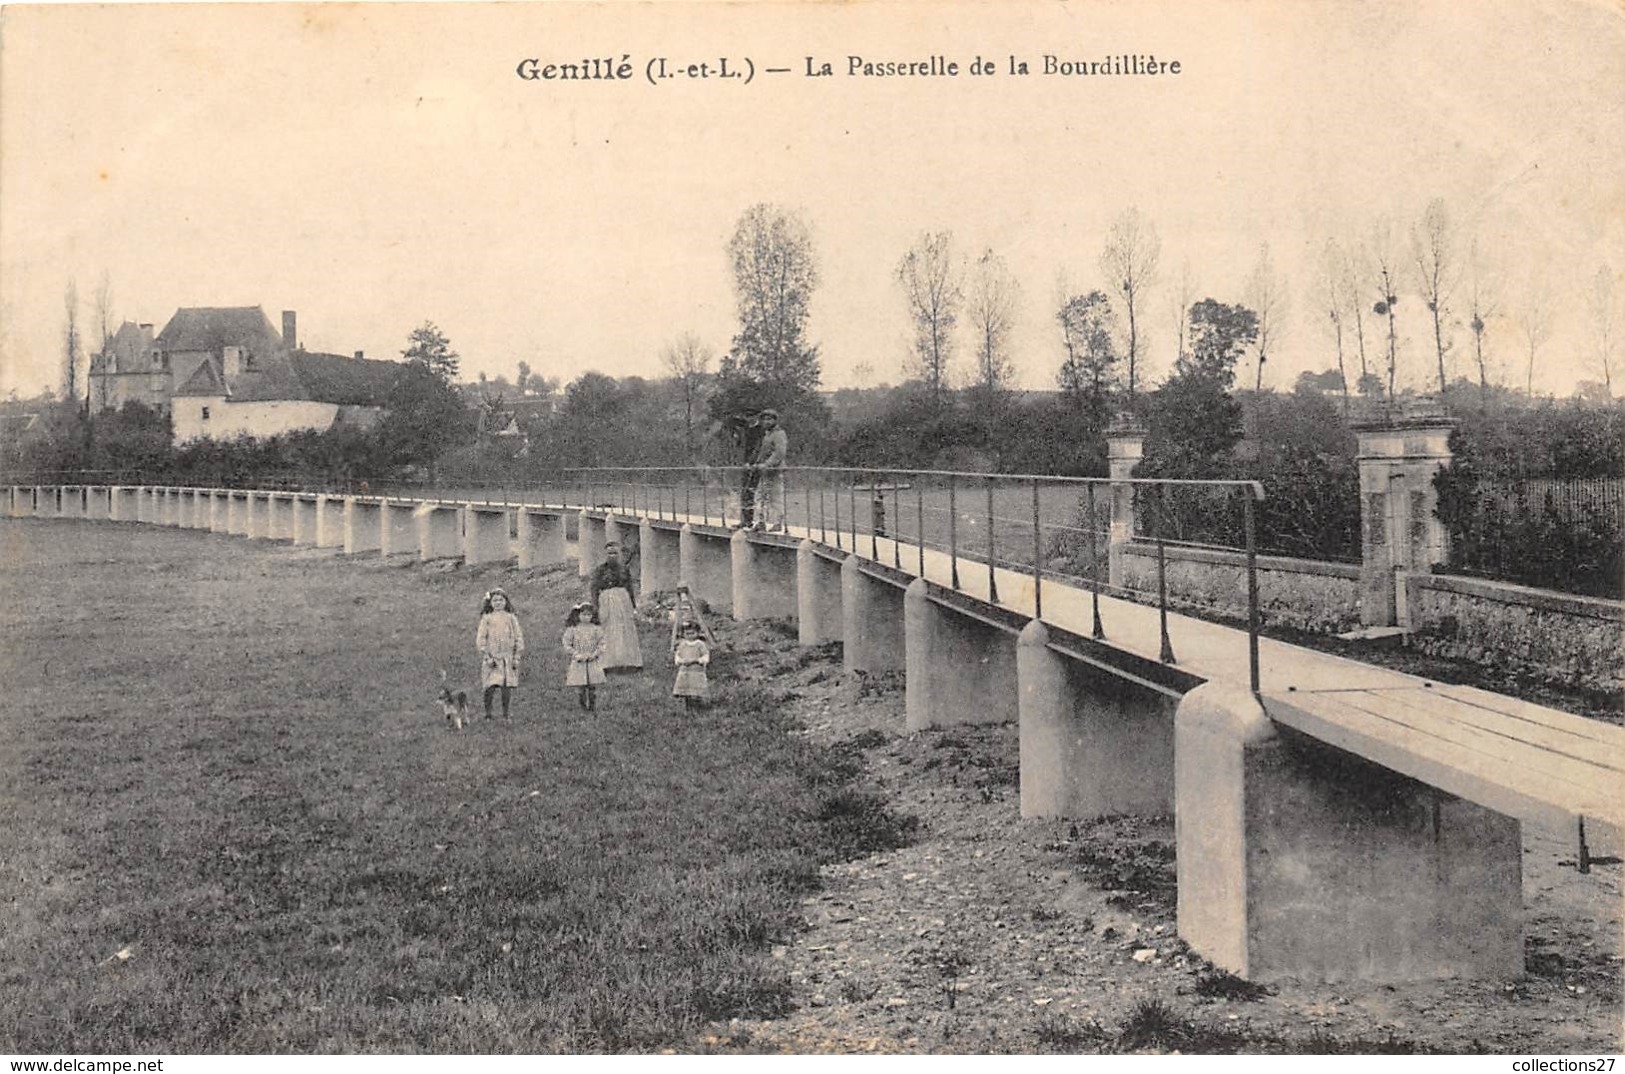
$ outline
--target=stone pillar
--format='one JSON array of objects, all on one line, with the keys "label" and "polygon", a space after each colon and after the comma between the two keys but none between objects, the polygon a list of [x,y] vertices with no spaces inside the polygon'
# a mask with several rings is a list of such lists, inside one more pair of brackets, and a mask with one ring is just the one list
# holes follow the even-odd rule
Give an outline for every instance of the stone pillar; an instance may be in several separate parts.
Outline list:
[{"label": "stone pillar", "polygon": [[456,505],[430,502],[419,505],[416,510],[416,516],[420,561],[457,557],[462,553],[461,508]]},{"label": "stone pillar", "polygon": [[860,568],[862,559],[854,554],[847,557],[841,567],[841,587],[843,662],[846,671],[866,673],[904,669],[906,662],[902,591],[886,582],[866,576]]},{"label": "stone pillar", "polygon": [[768,543],[757,544],[751,541],[745,530],[735,530],[729,538],[731,574],[732,614],[736,620],[789,617],[796,613],[796,590],[795,565],[791,549]]},{"label": "stone pillar", "polygon": [[656,528],[646,517],[639,524],[640,568],[640,595],[672,590],[678,583],[679,576],[680,536],[678,532],[662,527]]},{"label": "stone pillar", "polygon": [[509,514],[506,507],[497,505],[478,505],[470,503],[466,506],[463,539],[463,559],[469,565],[506,561],[511,555]]},{"label": "stone pillar", "polygon": [[85,513],[86,518],[94,520],[108,520],[112,517],[111,512],[111,490],[105,486],[88,487],[86,494]]},{"label": "stone pillar", "polygon": [[606,539],[606,520],[590,516],[585,508],[579,513],[578,528],[578,569],[580,577],[590,577],[594,570],[604,562],[604,550]]},{"label": "stone pillar", "polygon": [[840,565],[817,554],[811,539],[803,539],[798,546],[796,553],[796,575],[798,643],[803,646],[815,646],[842,639],[842,597]]},{"label": "stone pillar", "polygon": [[722,538],[713,538],[694,530],[686,523],[681,529],[679,538],[680,584],[687,587],[691,595],[723,614],[732,614],[732,571],[731,548]]},{"label": "stone pillar", "polygon": [[1520,823],[1274,724],[1252,694],[1227,684],[1207,683],[1183,697],[1176,718],[1176,823],[1179,932],[1196,953],[1244,979],[1391,982],[1449,977],[1508,978],[1523,973]]},{"label": "stone pillar", "polygon": [[318,548],[341,548],[345,546],[345,519],[344,498],[322,494],[316,496],[315,515],[315,543]]},{"label": "stone pillar", "polygon": [[382,542],[382,511],[378,501],[350,496],[343,499],[343,551],[348,555],[379,550]]},{"label": "stone pillar", "polygon": [[206,530],[208,522],[208,493],[204,490],[194,488],[187,491],[184,500],[185,508],[183,524],[188,528]]},{"label": "stone pillar", "polygon": [[1020,729],[1021,807],[1023,817],[1060,817],[1088,819],[1115,814],[1164,816],[1172,811],[1174,799],[1174,699],[1070,659],[1048,648],[1051,633],[1045,624],[1034,619],[1021,631],[1016,647]]},{"label": "stone pillar", "polygon": [[624,554],[625,543],[623,531],[629,521],[618,517],[611,513],[607,513],[603,522],[604,538],[604,546],[615,545],[623,549],[622,563],[627,560]]},{"label": "stone pillar", "polygon": [[139,489],[119,485],[110,491],[110,516],[113,520],[127,522],[137,520],[139,513]]},{"label": "stone pillar", "polygon": [[525,568],[563,563],[568,559],[565,535],[565,520],[562,514],[521,507],[517,521],[518,566]]},{"label": "stone pillar", "polygon": [[245,516],[247,531],[246,535],[252,539],[267,539],[270,535],[269,501],[268,494],[259,490],[248,490],[246,493]]},{"label": "stone pillar", "polygon": [[1135,523],[1134,486],[1127,481],[1143,457],[1145,430],[1125,414],[1116,418],[1106,432],[1108,469],[1111,480],[1108,549],[1108,582],[1114,589],[1125,585],[1123,549],[1134,537]]},{"label": "stone pillar", "polygon": [[1421,400],[1399,416],[1353,425],[1357,435],[1362,535],[1361,622],[1369,626],[1407,625],[1400,621],[1401,599],[1395,579],[1399,572],[1430,572],[1432,565],[1448,559],[1447,534],[1435,511],[1437,500],[1433,476],[1452,459],[1447,440],[1455,424],[1432,400]]},{"label": "stone pillar", "polygon": [[419,552],[418,526],[415,515],[416,505],[410,502],[385,500],[381,504],[381,537],[380,552],[385,556],[408,554],[416,556]]},{"label": "stone pillar", "polygon": [[268,496],[268,514],[269,518],[268,535],[271,539],[291,542],[293,538],[295,495],[286,493],[273,493]]},{"label": "stone pillar", "polygon": [[207,499],[207,513],[206,522],[208,530],[215,533],[225,532],[226,522],[227,494],[218,488],[209,491]]},{"label": "stone pillar", "polygon": [[297,546],[314,546],[317,542],[317,497],[308,495],[298,495],[293,500],[293,543]]},{"label": "stone pillar", "polygon": [[933,603],[926,580],[916,578],[909,585],[903,597],[906,665],[905,698],[906,728],[911,731],[961,724],[999,723],[1018,719],[1018,693],[1013,640],[1002,630]]}]

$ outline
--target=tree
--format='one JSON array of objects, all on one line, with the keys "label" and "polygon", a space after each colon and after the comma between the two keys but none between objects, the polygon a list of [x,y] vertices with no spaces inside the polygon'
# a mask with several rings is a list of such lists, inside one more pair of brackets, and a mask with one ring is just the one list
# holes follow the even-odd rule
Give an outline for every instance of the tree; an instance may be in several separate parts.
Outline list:
[{"label": "tree", "polygon": [[952,335],[963,296],[963,287],[953,254],[951,232],[924,233],[897,264],[895,275],[902,289],[914,331],[913,355],[904,376],[913,376],[923,383],[933,404],[940,405],[942,394],[949,386],[953,339]]},{"label": "tree", "polygon": [[1255,342],[1258,331],[1258,317],[1253,311],[1239,304],[1225,304],[1209,298],[1192,305],[1189,316],[1190,353],[1175,367],[1175,378],[1207,381],[1226,392],[1233,384],[1235,365],[1245,350]]},{"label": "tree", "polygon": [[1602,265],[1594,275],[1587,297],[1587,303],[1596,351],[1596,362],[1603,378],[1603,389],[1608,398],[1612,398],[1611,357],[1615,312],[1615,285],[1614,274],[1607,265]]},{"label": "tree", "polygon": [[[1343,416],[1348,417],[1348,384],[1344,344],[1344,325],[1350,314],[1341,280],[1346,258],[1339,244],[1334,239],[1328,241],[1322,253],[1318,282],[1319,294],[1335,344],[1336,371],[1343,398]],[[1304,379],[1300,376],[1300,385]]]},{"label": "tree", "polygon": [[1499,313],[1498,300],[1493,283],[1485,269],[1475,241],[1471,248],[1468,265],[1468,284],[1471,319],[1469,324],[1474,337],[1474,354],[1479,380],[1481,406],[1487,405],[1489,398],[1489,382],[1484,340],[1489,320]]},{"label": "tree", "polygon": [[64,400],[75,403],[79,397],[79,384],[78,371],[82,348],[82,341],[79,326],[79,300],[76,281],[70,279],[64,295],[65,316],[60,378]]},{"label": "tree", "polygon": [[1189,315],[1190,352],[1177,363],[1173,374],[1150,398],[1146,460],[1138,472],[1146,476],[1195,478],[1222,476],[1232,450],[1242,437],[1242,408],[1229,394],[1237,361],[1257,337],[1257,316],[1242,305],[1229,305],[1207,298],[1192,305]]},{"label": "tree", "polygon": [[1372,308],[1377,315],[1386,316],[1388,325],[1387,397],[1390,401],[1396,396],[1397,356],[1397,326],[1395,310],[1398,300],[1398,256],[1394,247],[1391,224],[1383,218],[1373,227],[1371,240],[1368,250],[1368,265],[1369,285],[1377,295]]},{"label": "tree", "polygon": [[1541,285],[1530,283],[1516,314],[1518,329],[1526,345],[1528,357],[1526,383],[1526,397],[1533,398],[1533,377],[1539,349],[1549,340],[1552,333],[1553,323],[1550,295]]},{"label": "tree", "polygon": [[1442,398],[1447,388],[1445,356],[1450,347],[1443,328],[1447,322],[1447,304],[1456,283],[1455,233],[1442,198],[1434,198],[1428,204],[1418,225],[1412,229],[1411,240],[1420,293],[1431,315],[1435,339],[1439,390]]},{"label": "tree", "polygon": [[664,350],[661,357],[662,363],[680,393],[684,409],[684,443],[686,456],[692,459],[695,455],[694,422],[696,404],[701,400],[704,385],[713,355],[693,332],[685,332]]},{"label": "tree", "polygon": [[1020,292],[1019,284],[1012,275],[1005,261],[988,248],[977,261],[972,275],[966,311],[976,336],[977,384],[988,392],[998,392],[1008,387],[1012,374],[1012,364],[1008,343]]},{"label": "tree", "polygon": [[424,368],[446,384],[450,384],[457,376],[459,365],[459,355],[452,349],[447,338],[432,321],[426,321],[409,334],[408,347],[401,353],[409,362]]},{"label": "tree", "polygon": [[1365,385],[1371,377],[1364,333],[1364,302],[1360,268],[1355,255],[1345,248],[1338,250],[1339,260],[1335,269],[1335,287],[1340,307],[1344,310],[1346,319],[1351,322],[1355,333],[1356,347],[1359,360],[1359,373],[1358,384]]},{"label": "tree", "polygon": [[1173,358],[1176,364],[1186,354],[1189,309],[1196,299],[1196,287],[1189,260],[1182,261],[1180,272],[1169,296],[1168,307],[1171,312],[1175,331],[1176,346]]},{"label": "tree", "polygon": [[1138,329],[1138,317],[1145,290],[1155,281],[1160,255],[1160,240],[1155,229],[1136,208],[1131,207],[1118,216],[1111,226],[1099,263],[1110,288],[1122,301],[1128,324],[1127,357],[1127,391],[1132,400],[1137,388],[1137,362],[1140,352]]},{"label": "tree", "polygon": [[1262,373],[1267,360],[1269,347],[1278,337],[1284,323],[1289,306],[1289,297],[1285,285],[1275,271],[1267,242],[1261,246],[1258,259],[1249,278],[1246,290],[1248,302],[1256,316],[1255,353],[1256,362],[1255,391],[1262,391]]},{"label": "tree", "polygon": [[745,211],[726,247],[734,278],[740,326],[730,353],[723,358],[720,372],[724,381],[748,381],[780,393],[809,394],[816,391],[820,377],[817,349],[805,340],[811,294],[820,280],[810,232],[798,216],[778,207],[762,202]]},{"label": "tree", "polygon": [[517,365],[515,387],[518,394],[523,397],[531,388],[531,383],[533,375],[532,369],[527,361],[520,360]]},{"label": "tree", "polygon": [[1116,366],[1119,359],[1115,344],[1117,325],[1108,296],[1099,289],[1084,295],[1075,295],[1065,301],[1057,313],[1067,354],[1059,371],[1058,382],[1063,398],[1098,421],[1103,421],[1109,409],[1109,399],[1116,386]]}]

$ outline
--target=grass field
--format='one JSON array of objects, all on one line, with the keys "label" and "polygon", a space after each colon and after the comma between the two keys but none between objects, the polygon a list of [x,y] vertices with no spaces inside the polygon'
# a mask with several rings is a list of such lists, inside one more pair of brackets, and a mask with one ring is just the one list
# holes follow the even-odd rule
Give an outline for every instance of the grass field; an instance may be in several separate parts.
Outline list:
[{"label": "grass field", "polygon": [[[645,628],[646,673],[613,680],[590,717],[565,692],[557,634],[580,584],[573,574],[441,571],[265,545],[204,533],[65,521],[0,521],[0,662],[9,688],[0,791],[7,815],[0,852],[0,1050],[14,1052],[542,1051],[687,1049],[705,1021],[771,1014],[784,1006],[789,988],[769,949],[790,928],[800,897],[818,885],[818,865],[900,842],[907,827],[849,782],[857,773],[807,746],[760,687],[733,679],[725,657],[717,662],[714,706],[690,718],[670,702],[662,626]],[[472,641],[481,591],[500,577],[514,597],[533,653],[512,726],[481,721],[461,735],[447,731],[433,702],[440,671],[473,690]]]}]

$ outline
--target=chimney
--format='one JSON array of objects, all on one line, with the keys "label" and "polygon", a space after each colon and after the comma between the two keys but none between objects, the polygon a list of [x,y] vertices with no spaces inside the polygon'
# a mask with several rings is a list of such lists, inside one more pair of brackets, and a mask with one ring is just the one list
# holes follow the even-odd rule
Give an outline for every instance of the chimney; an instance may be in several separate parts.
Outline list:
[{"label": "chimney", "polygon": [[358,350],[354,352],[354,358],[359,361],[364,359],[364,350]]},{"label": "chimney", "polygon": [[282,334],[285,347],[290,350],[296,350],[298,345],[296,326],[296,311],[284,310],[282,314],[283,329]]}]

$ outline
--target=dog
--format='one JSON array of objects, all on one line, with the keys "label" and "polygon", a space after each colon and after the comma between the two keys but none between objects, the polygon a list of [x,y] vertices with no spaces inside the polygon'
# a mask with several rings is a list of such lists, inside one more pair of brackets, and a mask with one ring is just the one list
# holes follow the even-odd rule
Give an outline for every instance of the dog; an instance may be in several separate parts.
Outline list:
[{"label": "dog", "polygon": [[446,683],[446,675],[442,673],[438,699],[444,719],[457,731],[461,731],[469,719],[467,711],[468,701],[467,692],[463,690],[453,691]]}]

